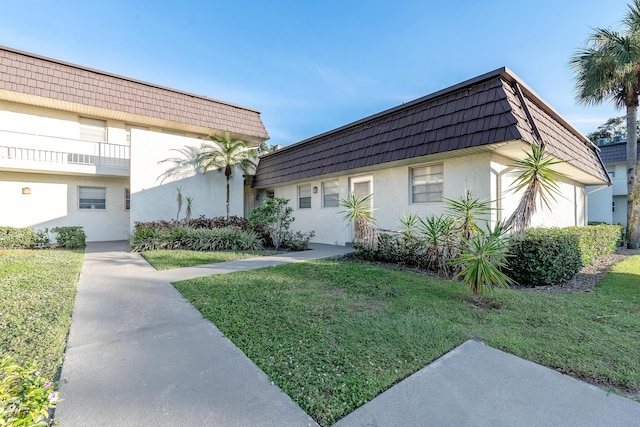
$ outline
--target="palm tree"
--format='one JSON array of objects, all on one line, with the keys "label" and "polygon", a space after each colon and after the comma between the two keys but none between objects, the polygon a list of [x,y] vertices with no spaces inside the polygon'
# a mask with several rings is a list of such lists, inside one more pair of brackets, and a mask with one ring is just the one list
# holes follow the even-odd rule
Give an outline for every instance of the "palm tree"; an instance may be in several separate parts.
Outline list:
[{"label": "palm tree", "polygon": [[211,143],[203,143],[199,153],[196,158],[196,163],[201,169],[203,173],[214,169],[224,173],[226,180],[226,216],[229,220],[230,184],[230,180],[234,168],[238,167],[245,174],[247,174],[257,167],[256,159],[256,152],[248,147],[246,141],[232,139],[230,131],[226,131],[221,135],[212,134],[208,137]]},{"label": "palm tree", "polygon": [[539,201],[549,209],[551,209],[550,200],[555,200],[554,193],[559,193],[558,180],[568,177],[564,173],[554,170],[553,165],[564,163],[564,160],[558,160],[546,154],[544,145],[540,146],[532,143],[530,152],[525,152],[525,158],[514,162],[511,166],[517,174],[512,184],[512,190],[516,192],[523,191],[520,201],[514,211],[504,224],[504,229],[523,235],[524,230],[528,228],[534,215]]},{"label": "palm tree", "polygon": [[598,104],[608,99],[618,108],[626,108],[627,116],[626,140],[627,144],[627,183],[628,197],[627,220],[627,244],[629,248],[637,248],[640,243],[640,194],[640,181],[637,173],[640,166],[636,155],[637,143],[637,131],[636,126],[640,87],[640,0],[633,0],[632,4],[628,5],[627,13],[622,21],[622,28],[620,32],[609,29],[596,28],[588,40],[588,47],[579,50],[570,60],[570,65],[576,75],[577,101],[587,105]]},{"label": "palm tree", "polygon": [[175,149],[179,156],[166,159],[159,163],[168,162],[174,164],[160,176],[161,182],[170,177],[183,177],[194,171],[198,173],[205,173],[211,170],[217,170],[224,173],[226,180],[226,218],[230,217],[230,181],[234,168],[238,168],[246,175],[257,167],[255,150],[249,148],[246,142],[233,139],[230,132],[226,131],[222,135],[212,134],[208,136],[210,142],[202,143],[200,147],[188,146],[181,149]]}]

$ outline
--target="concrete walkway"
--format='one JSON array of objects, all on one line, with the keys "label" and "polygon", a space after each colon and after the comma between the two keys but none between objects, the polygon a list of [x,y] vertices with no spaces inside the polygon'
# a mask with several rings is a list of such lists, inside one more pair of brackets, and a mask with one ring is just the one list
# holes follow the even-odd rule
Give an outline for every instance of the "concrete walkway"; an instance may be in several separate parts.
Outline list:
[{"label": "concrete walkway", "polygon": [[[341,255],[349,248],[315,244],[311,251],[157,272],[138,254],[128,253],[128,245],[121,242],[92,244],[87,247],[61,379],[62,399],[54,417],[64,426],[308,426],[316,424],[255,365],[210,322],[180,296],[170,283],[177,280]],[[640,426],[640,404],[604,391],[551,370],[475,342],[469,341],[392,388],[338,422],[335,426],[556,426]]]}]

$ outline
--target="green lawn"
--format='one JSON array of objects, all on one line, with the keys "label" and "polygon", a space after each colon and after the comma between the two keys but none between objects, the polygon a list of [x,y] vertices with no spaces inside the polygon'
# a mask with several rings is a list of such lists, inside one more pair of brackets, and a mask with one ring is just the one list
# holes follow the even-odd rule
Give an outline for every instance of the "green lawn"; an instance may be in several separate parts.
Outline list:
[{"label": "green lawn", "polygon": [[48,250],[0,250],[0,338],[0,355],[10,355],[18,362],[23,363],[28,361],[35,362],[40,365],[42,374],[48,378],[54,378],[61,364],[69,330],[79,274],[82,266],[83,252],[75,251],[46,249]]},{"label": "green lawn", "polygon": [[498,290],[492,304],[478,307],[460,284],[410,272],[347,261],[323,261],[293,264],[259,270],[201,278],[175,283],[176,288],[262,369],[308,413],[322,425],[329,425],[391,386],[468,339],[483,340],[492,346],[596,384],[624,392],[640,392],[640,359],[638,352],[640,323],[640,255],[619,264],[593,292],[577,294],[544,294],[512,290]]},{"label": "green lawn", "polygon": [[210,252],[183,250],[156,250],[154,251],[146,251],[141,254],[155,269],[161,270],[207,264],[238,260],[279,254],[283,251],[271,251],[267,250],[253,251],[220,251]]}]

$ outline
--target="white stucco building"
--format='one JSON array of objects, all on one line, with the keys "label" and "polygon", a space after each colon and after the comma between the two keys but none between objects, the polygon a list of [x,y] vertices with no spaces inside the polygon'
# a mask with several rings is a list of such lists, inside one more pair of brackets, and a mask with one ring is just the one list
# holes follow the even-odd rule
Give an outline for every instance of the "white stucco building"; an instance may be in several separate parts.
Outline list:
[{"label": "white stucco building", "polygon": [[[269,138],[258,111],[215,100],[0,46],[0,192],[1,198],[0,225],[41,229],[70,225],[83,225],[89,241],[123,240],[129,238],[134,222],[176,218],[176,189],[180,187],[184,195],[194,198],[193,216],[204,215],[208,217],[225,215],[225,176],[214,171],[203,175],[190,175],[161,182],[158,178],[170,165],[158,163],[177,154],[171,150],[191,146],[199,146],[209,134],[230,131],[233,137],[256,145]],[[241,173],[235,173],[232,179],[231,214],[242,216],[244,212],[244,180]]]},{"label": "white stucco building", "polygon": [[290,199],[296,220],[291,226],[302,231],[315,231],[317,243],[346,244],[352,241],[352,231],[342,219],[338,199],[353,193],[359,197],[373,192],[374,217],[379,228],[397,230],[401,219],[407,212],[423,216],[444,213],[443,198],[458,199],[468,188],[474,197],[491,201],[495,210],[490,220],[507,219],[521,198],[511,190],[515,175],[510,165],[514,159],[523,158],[531,144],[545,144],[547,153],[568,161],[557,168],[570,177],[559,184],[561,192],[551,210],[541,207],[533,220],[533,226],[578,226],[587,224],[586,185],[609,185],[609,179],[596,147],[508,69],[502,68],[424,97],[303,141],[261,157],[258,172],[253,185],[258,200],[273,196]]},{"label": "white stucco building", "polygon": [[[599,186],[588,187],[588,203],[589,221],[602,222],[613,224],[621,224],[626,226],[627,222],[627,197],[628,193],[627,184],[626,161],[627,157],[626,150],[626,142],[618,142],[600,146],[601,156],[613,184],[607,187]],[[637,145],[638,154],[640,155],[640,144]]]}]

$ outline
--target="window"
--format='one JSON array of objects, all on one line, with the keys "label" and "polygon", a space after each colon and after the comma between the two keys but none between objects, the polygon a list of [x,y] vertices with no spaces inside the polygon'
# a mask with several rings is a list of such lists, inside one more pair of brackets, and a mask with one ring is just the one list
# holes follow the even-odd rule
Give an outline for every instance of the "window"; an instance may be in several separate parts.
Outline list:
[{"label": "window", "polygon": [[311,208],[311,184],[303,185],[298,187],[298,197],[299,201],[298,206],[301,209],[307,208]]},{"label": "window", "polygon": [[106,188],[96,187],[79,187],[79,209],[99,209],[103,210],[106,209]]},{"label": "window", "polygon": [[339,180],[333,180],[331,181],[327,181],[322,183],[323,198],[323,207],[339,207]]},{"label": "window", "polygon": [[612,201],[612,212],[615,213],[615,201]]},{"label": "window", "polygon": [[610,177],[613,178],[615,177],[615,170],[609,170],[607,171]]},{"label": "window", "polygon": [[81,140],[95,142],[107,142],[106,125],[106,121],[102,120],[84,117],[79,117],[80,131],[80,135],[79,137]]},{"label": "window", "polygon": [[124,192],[125,210],[130,210],[130,189],[125,187]]},{"label": "window", "polygon": [[442,200],[443,168],[443,164],[437,164],[435,165],[425,166],[413,168],[410,169],[411,189],[411,202],[415,203],[436,202]]},{"label": "window", "polygon": [[275,197],[275,191],[271,190],[267,190],[266,193],[266,197],[272,199],[276,198]]}]

